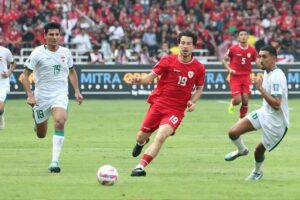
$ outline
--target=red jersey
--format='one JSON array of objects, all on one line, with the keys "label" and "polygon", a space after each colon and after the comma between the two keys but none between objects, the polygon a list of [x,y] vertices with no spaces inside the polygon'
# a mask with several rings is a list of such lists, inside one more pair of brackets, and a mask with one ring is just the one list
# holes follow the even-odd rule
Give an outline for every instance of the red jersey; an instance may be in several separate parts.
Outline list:
[{"label": "red jersey", "polygon": [[194,86],[203,86],[205,79],[205,67],[200,62],[193,58],[189,63],[184,63],[180,62],[177,55],[171,55],[163,58],[155,65],[152,71],[158,75],[160,75],[160,79],[158,83],[157,87],[151,94],[148,99],[149,104],[155,104],[165,109],[180,112],[184,112],[186,108],[187,104],[191,97]]},{"label": "red jersey", "polygon": [[251,71],[251,61],[255,61],[257,57],[257,53],[255,49],[252,47],[248,45],[248,47],[247,48],[243,48],[238,44],[236,44],[229,48],[226,54],[230,59],[230,68],[236,71],[236,74],[234,75],[250,75]]}]

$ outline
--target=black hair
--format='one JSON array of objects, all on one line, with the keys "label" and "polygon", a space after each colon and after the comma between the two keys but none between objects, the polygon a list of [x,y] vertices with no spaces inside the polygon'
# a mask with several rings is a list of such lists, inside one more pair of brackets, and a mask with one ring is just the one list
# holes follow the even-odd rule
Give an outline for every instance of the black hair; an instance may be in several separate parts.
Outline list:
[{"label": "black hair", "polygon": [[197,35],[193,32],[189,30],[185,30],[181,32],[180,33],[177,40],[178,44],[180,43],[182,35],[183,36],[191,37],[193,40],[193,45],[196,45],[197,43]]},{"label": "black hair", "polygon": [[45,34],[47,34],[50,28],[51,29],[58,29],[60,33],[61,29],[61,25],[59,23],[55,22],[49,22],[51,23],[47,23],[44,27]]},{"label": "black hair", "polygon": [[277,57],[277,51],[275,47],[271,46],[267,45],[269,46],[264,46],[259,50],[262,51],[268,51],[269,53],[270,54],[276,57]]},{"label": "black hair", "polygon": [[99,50],[100,48],[100,46],[96,44],[94,45],[93,45],[92,49],[95,50]]},{"label": "black hair", "polygon": [[239,34],[242,32],[247,32],[245,33],[249,34],[248,30],[244,29],[240,29],[236,32]]}]

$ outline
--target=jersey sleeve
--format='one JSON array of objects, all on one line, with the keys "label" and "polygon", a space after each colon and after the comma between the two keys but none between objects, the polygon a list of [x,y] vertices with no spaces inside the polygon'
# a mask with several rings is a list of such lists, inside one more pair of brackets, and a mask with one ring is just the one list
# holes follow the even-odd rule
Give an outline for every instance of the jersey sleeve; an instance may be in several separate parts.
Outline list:
[{"label": "jersey sleeve", "polygon": [[206,71],[204,66],[202,66],[199,72],[200,72],[199,75],[199,76],[196,82],[196,86],[203,86],[205,82],[205,75]]},{"label": "jersey sleeve", "polygon": [[33,51],[26,61],[24,65],[24,67],[30,71],[33,71],[34,70],[36,66],[38,61],[38,57],[36,53],[34,52]]},{"label": "jersey sleeve", "polygon": [[[284,82],[285,80],[280,76],[273,76],[271,82],[271,96],[278,97],[282,97],[284,88],[285,86]],[[280,75],[279,73],[278,75]]]},{"label": "jersey sleeve", "polygon": [[257,52],[254,48],[253,51],[253,61],[257,61],[256,60],[258,56]]},{"label": "jersey sleeve", "polygon": [[72,54],[70,50],[68,50],[68,54],[67,59],[68,57],[67,64],[69,69],[73,68],[74,62],[73,63],[73,58]]},{"label": "jersey sleeve", "polygon": [[153,68],[152,70],[155,74],[160,75],[165,71],[167,70],[168,64],[168,58],[166,57],[167,58],[162,58]]}]

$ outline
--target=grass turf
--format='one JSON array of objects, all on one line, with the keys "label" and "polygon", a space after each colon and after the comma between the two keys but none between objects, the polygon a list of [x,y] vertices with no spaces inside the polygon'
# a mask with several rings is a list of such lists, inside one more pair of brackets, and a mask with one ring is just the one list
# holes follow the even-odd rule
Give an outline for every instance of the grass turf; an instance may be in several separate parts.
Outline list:
[{"label": "grass turf", "polygon": [[[70,101],[69,116],[65,130],[66,137],[60,160],[62,170],[61,174],[49,174],[47,168],[51,159],[53,123],[50,119],[48,134],[45,139],[37,139],[33,131],[33,123],[31,110],[24,100],[11,100],[7,102],[5,111],[6,123],[6,128],[0,131],[0,200],[76,200],[109,199],[151,200],[158,199],[186,200],[193,199],[238,199],[271,199],[275,200],[290,199],[299,199],[300,174],[299,170],[300,164],[300,137],[299,133],[300,101],[296,99],[289,102],[291,110],[291,126],[286,136],[278,147],[270,153],[266,153],[266,159],[263,167],[264,173],[263,179],[257,182],[248,182],[244,180],[249,174],[253,167],[253,149],[262,136],[259,131],[244,135],[244,141],[251,151],[248,156],[240,158],[233,162],[225,162],[223,156],[234,148],[227,136],[228,129],[234,124],[238,117],[238,113],[234,115],[227,115],[227,102],[215,100],[199,100],[195,113],[187,113],[175,136],[167,140],[157,158],[146,168],[147,177],[130,177],[130,173],[140,159],[131,157],[131,152],[135,142],[135,137],[148,106],[144,100],[86,100],[81,106],[77,106],[75,102]],[[115,185],[111,187],[100,186],[96,179],[96,172],[99,167],[106,164],[111,164],[119,170],[119,179]],[[250,100],[250,111],[258,108],[261,104],[261,100]]]}]

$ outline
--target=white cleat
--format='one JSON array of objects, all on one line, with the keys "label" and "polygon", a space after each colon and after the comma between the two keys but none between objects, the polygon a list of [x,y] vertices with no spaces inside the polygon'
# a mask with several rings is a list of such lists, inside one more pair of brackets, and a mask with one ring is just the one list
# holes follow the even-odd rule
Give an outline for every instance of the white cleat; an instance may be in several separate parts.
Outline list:
[{"label": "white cleat", "polygon": [[262,171],[258,171],[258,172],[254,170],[253,170],[250,175],[246,178],[246,180],[251,181],[256,181],[261,179],[263,175],[263,172]]},{"label": "white cleat", "polygon": [[248,148],[247,150],[246,148],[243,152],[239,152],[238,150],[231,152],[225,155],[225,158],[224,156],[225,161],[232,161],[241,156],[246,156],[249,152]]}]

